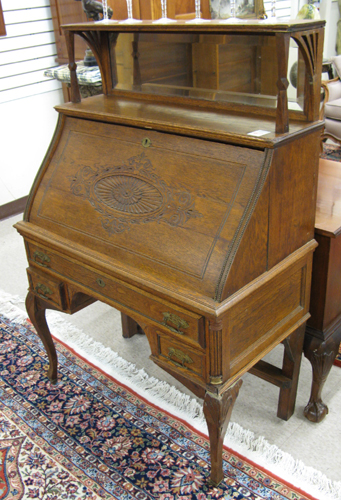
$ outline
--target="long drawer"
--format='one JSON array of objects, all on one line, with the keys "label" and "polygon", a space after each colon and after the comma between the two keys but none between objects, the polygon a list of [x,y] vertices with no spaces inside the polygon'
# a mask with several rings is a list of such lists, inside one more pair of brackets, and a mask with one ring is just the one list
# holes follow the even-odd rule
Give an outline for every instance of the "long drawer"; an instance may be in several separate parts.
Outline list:
[{"label": "long drawer", "polygon": [[86,287],[95,292],[118,303],[130,308],[157,323],[161,329],[177,338],[182,337],[191,343],[204,347],[204,318],[197,314],[174,305],[161,299],[156,300],[150,293],[140,290],[117,279],[70,260],[51,249],[42,247],[27,241],[27,248],[28,258],[30,263],[46,272],[52,271],[65,278]]}]

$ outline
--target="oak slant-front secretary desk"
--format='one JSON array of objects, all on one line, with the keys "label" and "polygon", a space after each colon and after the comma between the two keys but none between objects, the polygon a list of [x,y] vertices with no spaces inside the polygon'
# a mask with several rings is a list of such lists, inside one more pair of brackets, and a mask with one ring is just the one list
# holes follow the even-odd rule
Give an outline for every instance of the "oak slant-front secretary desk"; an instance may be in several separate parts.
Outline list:
[{"label": "oak slant-front secretary desk", "polygon": [[[312,256],[316,244],[313,238],[319,144],[322,122],[318,121],[324,21],[307,21],[280,23],[251,20],[234,24],[215,21],[200,24],[180,22],[163,25],[145,21],[137,24],[91,23],[64,26],[70,58],[72,102],[57,107],[59,121],[52,143],[32,189],[23,221],[15,225],[25,240],[29,264],[28,313],[48,351],[50,366],[48,375],[53,382],[57,379],[57,358],[45,317],[46,307],[72,313],[99,299],[123,312],[124,335],[132,335],[139,325],[149,340],[152,359],[203,399],[211,446],[211,481],[217,485],[222,479],[222,442],[243,373],[251,369],[272,348],[287,338],[287,357],[290,362],[296,345],[302,351],[303,334],[308,314]],[[102,73],[104,94],[80,101],[74,57],[74,35],[83,36],[95,55]],[[298,61],[297,88],[288,88],[288,54]],[[293,392],[284,392],[284,398],[293,398]]]}]

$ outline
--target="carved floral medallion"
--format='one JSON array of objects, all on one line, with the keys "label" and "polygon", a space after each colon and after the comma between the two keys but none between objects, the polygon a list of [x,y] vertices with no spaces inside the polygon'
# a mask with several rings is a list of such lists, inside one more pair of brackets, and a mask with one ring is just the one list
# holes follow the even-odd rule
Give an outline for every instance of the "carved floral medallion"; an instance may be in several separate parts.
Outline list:
[{"label": "carved floral medallion", "polygon": [[190,193],[169,187],[164,181],[155,174],[155,170],[148,158],[143,153],[137,156],[132,157],[122,164],[117,166],[81,166],[72,180],[70,188],[73,194],[89,201],[92,206],[101,214],[101,221],[104,228],[110,233],[119,233],[130,229],[131,225],[155,222],[162,222],[174,227],[185,224],[189,219],[203,216],[195,208]]}]

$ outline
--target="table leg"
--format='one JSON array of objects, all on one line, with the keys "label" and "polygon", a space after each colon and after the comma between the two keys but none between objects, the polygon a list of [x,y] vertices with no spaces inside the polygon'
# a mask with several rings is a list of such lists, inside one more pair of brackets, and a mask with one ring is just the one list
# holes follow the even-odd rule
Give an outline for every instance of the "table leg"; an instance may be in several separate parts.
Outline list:
[{"label": "table leg", "polygon": [[328,376],[338,351],[340,340],[340,334],[338,334],[336,339],[332,334],[326,341],[309,334],[309,332],[306,332],[304,347],[304,353],[306,357],[310,362],[312,366],[313,377],[310,398],[308,403],[304,410],[304,414],[307,419],[313,422],[321,422],[328,412],[327,404],[323,403],[321,395],[324,384]]},{"label": "table leg", "polygon": [[279,397],[277,415],[277,417],[287,421],[293,414],[295,407],[298,383],[301,362],[302,356],[304,339],[306,323],[304,323],[283,342],[285,348],[283,360],[282,371],[283,376],[288,377],[291,381],[290,387],[281,387]]},{"label": "table leg", "polygon": [[50,331],[46,321],[46,309],[56,309],[48,304],[43,300],[39,298],[29,291],[26,298],[26,307],[28,315],[39,336],[43,343],[47,353],[49,361],[49,367],[47,375],[53,385],[57,382],[57,366],[58,364],[56,351]]},{"label": "table leg", "polygon": [[142,334],[144,333],[142,329],[138,323],[133,319],[129,316],[123,313],[121,313],[122,334],[124,338],[129,338],[133,337],[135,334]]},{"label": "table leg", "polygon": [[231,415],[234,404],[239,392],[240,387],[242,384],[242,380],[238,380],[235,384],[228,388],[225,392],[220,395],[208,392],[206,392],[204,400],[204,413],[208,427],[210,443],[211,465],[211,472],[210,481],[213,485],[217,486],[223,479],[222,455],[223,449],[223,442]]}]

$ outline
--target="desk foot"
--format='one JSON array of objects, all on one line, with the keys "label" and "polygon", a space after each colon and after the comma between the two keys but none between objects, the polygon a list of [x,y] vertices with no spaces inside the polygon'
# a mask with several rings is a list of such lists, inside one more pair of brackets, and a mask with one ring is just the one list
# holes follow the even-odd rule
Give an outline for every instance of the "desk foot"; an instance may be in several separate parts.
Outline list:
[{"label": "desk foot", "polygon": [[26,299],[26,307],[28,315],[40,338],[43,343],[47,353],[49,361],[49,367],[47,375],[52,384],[57,384],[57,366],[58,364],[56,351],[49,328],[46,321],[46,309],[55,309],[44,301],[35,296],[32,292],[28,292]]},{"label": "desk foot", "polygon": [[217,486],[223,479],[222,455],[223,449],[223,442],[231,415],[233,407],[242,384],[242,380],[238,380],[235,384],[230,387],[222,394],[218,395],[208,392],[206,392],[204,400],[204,413],[208,427],[210,443],[211,465],[211,469],[210,484]]},{"label": "desk foot", "polygon": [[324,404],[322,400],[317,401],[313,401],[313,400],[308,403],[304,410],[304,415],[308,420],[312,422],[317,423],[321,422],[329,411],[328,407]]},{"label": "desk foot", "polygon": [[327,340],[320,339],[306,332],[304,347],[304,352],[305,356],[310,362],[312,366],[313,377],[310,398],[308,403],[304,410],[304,416],[312,422],[318,423],[321,422],[328,413],[328,407],[323,403],[321,395],[324,384],[329,374],[339,348],[340,339],[331,337]]}]

